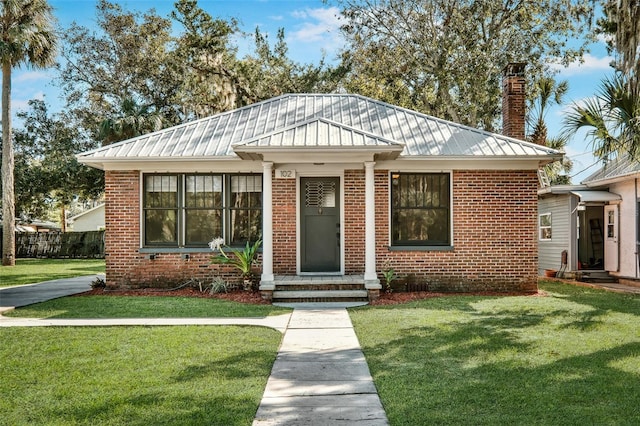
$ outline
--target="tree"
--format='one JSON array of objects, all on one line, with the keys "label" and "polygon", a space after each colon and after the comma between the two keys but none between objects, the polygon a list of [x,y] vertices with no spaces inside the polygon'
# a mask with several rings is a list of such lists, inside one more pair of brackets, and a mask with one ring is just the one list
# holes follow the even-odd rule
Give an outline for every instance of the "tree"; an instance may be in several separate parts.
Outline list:
[{"label": "tree", "polygon": [[636,160],[640,159],[640,94],[638,90],[629,90],[628,79],[621,74],[603,81],[598,93],[594,98],[587,99],[583,105],[575,104],[564,120],[564,132],[567,137],[572,136],[580,129],[586,129],[594,147],[594,156],[602,160],[606,160],[612,157],[626,155]]},{"label": "tree", "polygon": [[56,55],[57,41],[53,26],[53,20],[52,9],[45,0],[0,0],[0,57],[2,61],[2,183],[3,195],[2,199],[3,219],[3,251],[2,266],[15,266],[15,205],[14,182],[14,161],[12,135],[11,106],[11,74],[14,67],[24,65],[42,68],[52,65]]},{"label": "tree", "polygon": [[[510,62],[527,62],[530,81],[535,81],[547,72],[551,63],[559,61],[565,65],[581,57],[585,50],[592,11],[592,0],[540,0],[530,1],[494,0],[340,0],[346,21],[342,29],[348,43],[342,57],[351,68],[347,89],[447,119],[492,131],[496,126],[500,112],[501,86],[501,71]],[[583,40],[576,48],[567,46],[567,40]]]},{"label": "tree", "polygon": [[82,165],[76,160],[75,155],[92,147],[94,142],[84,135],[71,117],[64,113],[50,114],[44,101],[32,100],[29,104],[29,110],[19,113],[18,117],[24,121],[24,128],[16,131],[16,170],[18,170],[16,182],[17,195],[16,202],[16,212],[26,219],[41,216],[54,207],[60,211],[60,220],[63,230],[65,225],[65,212],[70,204],[77,199],[93,199],[99,197],[104,190],[104,175],[102,171]]},{"label": "tree", "polygon": [[640,3],[636,0],[608,0],[604,2],[604,17],[598,20],[598,31],[603,34],[610,36],[608,43],[609,53],[617,52],[618,54],[613,64],[614,68],[622,73],[626,76],[630,91],[638,90],[638,71],[640,68]]},{"label": "tree", "polygon": [[122,104],[121,113],[118,117],[105,119],[100,125],[98,137],[104,145],[142,135],[151,132],[160,130],[162,127],[162,117],[158,114],[150,111],[148,106],[140,106],[132,99],[125,99]]},{"label": "tree", "polygon": [[255,51],[246,57],[240,64],[242,73],[248,81],[249,88],[256,102],[287,93],[329,93],[338,90],[341,82],[347,72],[347,68],[341,65],[335,66],[327,65],[323,57],[318,64],[303,64],[295,62],[288,57],[288,48],[285,41],[284,29],[280,28],[277,33],[276,41],[273,47],[270,46],[268,36],[260,32],[257,27],[254,35]]},{"label": "tree", "polygon": [[[541,78],[534,83],[534,98],[530,103],[528,119],[530,129],[529,140],[534,143],[552,148],[564,152],[568,139],[561,136],[549,138],[547,126],[545,121],[546,117],[547,109],[554,104],[561,105],[564,96],[568,90],[568,81],[556,82],[554,77],[546,76]],[[574,164],[566,155],[561,161],[556,161],[545,166],[545,171],[549,177],[551,184],[567,184],[571,182],[568,176]]]},{"label": "tree", "polygon": [[96,25],[89,29],[73,23],[62,36],[63,46],[58,81],[67,104],[65,109],[79,119],[82,126],[96,140],[101,140],[100,129],[107,120],[117,127],[117,121],[122,120],[135,110],[160,117],[166,126],[181,123],[181,113],[174,103],[180,84],[180,71],[174,64],[172,51],[173,42],[171,20],[158,16],[153,10],[143,14],[124,11],[119,5],[99,0],[96,9]]},{"label": "tree", "polygon": [[232,40],[246,36],[239,32],[236,20],[215,18],[200,8],[195,0],[179,0],[168,18],[160,17],[152,9],[142,14],[124,11],[119,5],[100,0],[97,6],[96,26],[91,29],[73,24],[65,33],[62,65],[59,81],[67,100],[67,110],[80,118],[83,126],[96,139],[107,143],[155,130],[157,125],[168,126],[239,107],[286,92],[310,91],[333,91],[344,73],[340,67],[298,64],[289,59],[283,31],[279,32],[277,44],[271,49],[267,39],[258,32],[255,37],[256,51],[240,59]]}]

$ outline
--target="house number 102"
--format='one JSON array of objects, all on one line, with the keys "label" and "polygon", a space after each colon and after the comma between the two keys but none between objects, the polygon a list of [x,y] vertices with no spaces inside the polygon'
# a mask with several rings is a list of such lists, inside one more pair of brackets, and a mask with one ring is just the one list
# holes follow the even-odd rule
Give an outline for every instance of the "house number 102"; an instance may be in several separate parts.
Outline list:
[{"label": "house number 102", "polygon": [[287,179],[291,179],[295,178],[295,171],[293,170],[277,170],[277,176],[278,178]]}]

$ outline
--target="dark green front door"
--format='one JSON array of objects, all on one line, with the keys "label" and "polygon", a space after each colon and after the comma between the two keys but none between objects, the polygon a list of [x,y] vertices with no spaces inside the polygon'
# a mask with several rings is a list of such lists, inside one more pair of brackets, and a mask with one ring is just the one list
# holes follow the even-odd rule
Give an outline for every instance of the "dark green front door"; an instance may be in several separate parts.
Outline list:
[{"label": "dark green front door", "polygon": [[300,181],[301,231],[301,272],[340,272],[340,196],[339,192],[340,184],[339,178],[330,177],[326,178],[308,178],[302,177]]}]

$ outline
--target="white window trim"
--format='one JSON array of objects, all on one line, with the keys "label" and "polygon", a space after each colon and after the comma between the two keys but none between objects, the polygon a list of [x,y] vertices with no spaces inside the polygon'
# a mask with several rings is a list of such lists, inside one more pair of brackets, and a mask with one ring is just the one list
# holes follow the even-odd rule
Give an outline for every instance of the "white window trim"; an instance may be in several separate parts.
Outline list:
[{"label": "white window trim", "polygon": [[[552,227],[552,213],[548,212],[549,213],[543,213],[538,215],[538,225],[539,241],[551,241],[553,236]],[[549,218],[549,223],[551,223],[547,226],[543,226],[542,223],[542,217],[544,216],[548,216]],[[543,235],[543,230],[546,230],[544,229],[549,229],[551,236],[550,238],[544,238]]]}]

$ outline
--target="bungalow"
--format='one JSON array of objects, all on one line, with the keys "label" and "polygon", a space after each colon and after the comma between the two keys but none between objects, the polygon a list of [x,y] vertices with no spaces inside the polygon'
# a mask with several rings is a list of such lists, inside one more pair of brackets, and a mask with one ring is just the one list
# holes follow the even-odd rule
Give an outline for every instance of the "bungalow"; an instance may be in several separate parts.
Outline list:
[{"label": "bungalow", "polygon": [[[232,280],[234,273],[225,266],[210,264],[211,252],[206,243],[220,236],[230,248],[263,238],[259,272],[262,296],[268,299],[288,298],[282,290],[287,282],[297,291],[318,281],[339,286],[347,297],[376,298],[379,293],[381,272],[386,266],[437,291],[537,291],[537,171],[540,166],[562,157],[559,152],[521,140],[524,136],[524,64],[512,64],[505,69],[503,112],[504,127],[511,137],[478,130],[357,95],[345,94],[290,94],[79,154],[79,162],[105,170],[106,190],[106,270],[108,286],[148,285],[221,275]],[[355,284],[360,290],[355,294],[347,285]]]},{"label": "bungalow", "polygon": [[640,228],[638,196],[638,180],[640,176],[640,162],[630,160],[626,158],[619,158],[606,164],[579,185],[567,185],[546,187],[539,190],[539,246],[540,272],[545,269],[559,270],[567,276],[586,280],[590,279],[599,280],[607,278],[637,280],[640,276],[638,252],[638,245]]}]

